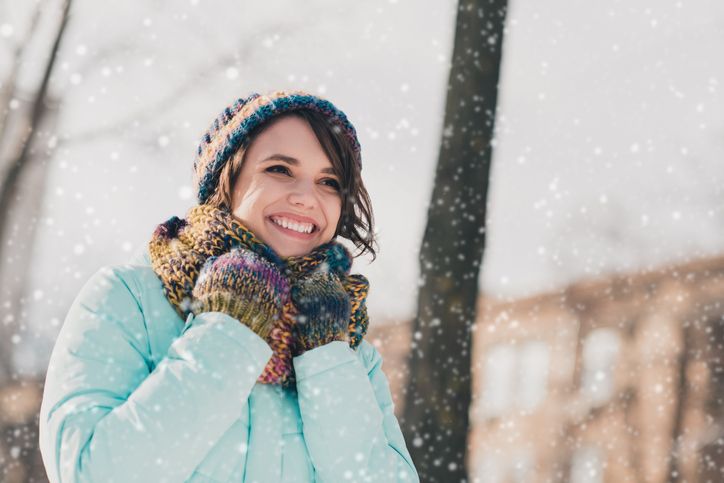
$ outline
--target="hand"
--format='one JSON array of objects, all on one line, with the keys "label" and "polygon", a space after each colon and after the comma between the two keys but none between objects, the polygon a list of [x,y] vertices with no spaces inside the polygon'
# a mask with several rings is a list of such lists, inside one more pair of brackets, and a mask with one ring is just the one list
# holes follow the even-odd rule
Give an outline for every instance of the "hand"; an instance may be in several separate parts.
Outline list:
[{"label": "hand", "polygon": [[196,314],[203,312],[216,311],[225,313],[237,319],[267,341],[276,322],[281,316],[281,309],[290,296],[290,289],[288,280],[272,262],[248,249],[237,247],[219,256],[209,257],[202,268],[192,292],[191,310]]},{"label": "hand", "polygon": [[317,269],[307,276],[294,281],[291,288],[291,300],[299,312],[296,316],[295,333],[297,344],[297,355],[335,340],[347,341],[351,307],[349,296],[338,276],[325,270]]}]

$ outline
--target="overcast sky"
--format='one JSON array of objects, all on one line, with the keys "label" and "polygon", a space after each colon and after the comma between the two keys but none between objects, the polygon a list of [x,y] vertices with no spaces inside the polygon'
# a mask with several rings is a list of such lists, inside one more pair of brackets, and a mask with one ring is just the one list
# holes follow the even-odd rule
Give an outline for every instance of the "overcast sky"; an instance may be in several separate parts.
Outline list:
[{"label": "overcast sky", "polygon": [[[301,88],[328,98],[346,112],[357,128],[363,150],[363,177],[372,198],[380,244],[378,260],[357,259],[354,269],[370,278],[369,308],[372,324],[413,315],[418,273],[417,260],[437,156],[454,31],[456,1],[318,2],[264,2],[263,11],[226,1],[96,3],[78,0],[50,90],[64,96],[32,269],[30,289],[37,298],[30,318],[51,346],[68,305],[86,279],[102,265],[121,263],[147,242],[155,226],[173,215],[183,216],[192,203],[191,166],[197,141],[218,112],[240,95],[280,88]],[[480,287],[491,295],[517,297],[550,290],[580,278],[719,253],[724,239],[722,162],[724,157],[724,66],[718,53],[724,41],[724,3],[715,1],[563,2],[512,2],[507,22],[491,185],[488,236]],[[20,13],[0,22],[0,35],[11,37],[21,30]],[[44,356],[36,356],[34,364],[44,369]],[[27,344],[26,355],[38,352]]]}]

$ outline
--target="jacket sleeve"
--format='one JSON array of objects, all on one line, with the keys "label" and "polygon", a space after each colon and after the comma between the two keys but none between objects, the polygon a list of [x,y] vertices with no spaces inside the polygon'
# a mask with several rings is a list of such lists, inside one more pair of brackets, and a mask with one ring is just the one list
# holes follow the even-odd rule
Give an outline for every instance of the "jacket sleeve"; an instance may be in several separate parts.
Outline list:
[{"label": "jacket sleeve", "polygon": [[174,339],[165,355],[151,372],[151,358],[146,320],[127,282],[134,286],[132,277],[121,267],[104,267],[94,274],[83,287],[71,306],[52,352],[46,378],[39,422],[39,444],[50,483],[133,481],[181,482],[186,480],[225,431],[237,420],[257,379],[273,351],[263,339],[233,318],[220,312],[209,312],[189,317],[181,335]]},{"label": "jacket sleeve", "polygon": [[325,483],[343,481],[401,482],[419,482],[419,477],[406,446],[403,435],[396,417],[387,379],[382,370],[382,359],[375,347],[365,341],[357,350],[362,352],[362,358],[344,341],[333,341],[294,358],[294,362],[300,411],[303,422],[303,433],[318,480]]}]

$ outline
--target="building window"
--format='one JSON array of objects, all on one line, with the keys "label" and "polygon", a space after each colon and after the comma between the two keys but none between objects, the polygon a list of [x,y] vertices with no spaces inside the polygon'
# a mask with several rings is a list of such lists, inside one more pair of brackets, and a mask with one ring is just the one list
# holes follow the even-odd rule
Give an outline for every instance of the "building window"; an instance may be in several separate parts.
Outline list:
[{"label": "building window", "polygon": [[473,483],[529,483],[533,481],[535,476],[534,459],[534,455],[531,451],[524,449],[520,449],[511,454],[489,453],[482,454],[478,459],[473,479]]},{"label": "building window", "polygon": [[515,348],[511,345],[507,344],[501,344],[491,348],[488,352],[486,358],[484,381],[483,400],[483,405],[485,413],[492,416],[500,414],[510,406],[513,393],[513,388],[515,380],[516,352]]},{"label": "building window", "polygon": [[534,464],[534,460],[532,452],[520,448],[516,453],[512,455],[509,464],[509,469],[510,481],[513,483],[530,483],[534,481],[535,471]]},{"label": "building window", "polygon": [[546,395],[546,384],[548,377],[549,357],[549,349],[547,344],[542,341],[528,341],[520,347],[518,354],[518,406],[523,409],[530,410],[534,408],[544,400]]},{"label": "building window", "polygon": [[483,412],[488,416],[498,416],[513,407],[525,410],[532,410],[545,399],[550,355],[548,346],[545,342],[532,340],[516,345],[504,343],[493,346],[489,349],[486,355],[482,401]]},{"label": "building window", "polygon": [[600,328],[592,331],[584,340],[582,359],[583,368],[581,378],[581,389],[584,396],[594,405],[601,405],[611,398],[614,388],[614,371],[618,354],[620,349],[620,338],[618,333],[615,329],[607,328]]},{"label": "building window", "polygon": [[503,483],[503,470],[502,461],[500,455],[485,454],[479,458],[476,467],[473,483]]},{"label": "building window", "polygon": [[571,463],[570,476],[571,483],[603,483],[603,468],[600,451],[595,446],[585,446],[576,450],[573,455]]}]

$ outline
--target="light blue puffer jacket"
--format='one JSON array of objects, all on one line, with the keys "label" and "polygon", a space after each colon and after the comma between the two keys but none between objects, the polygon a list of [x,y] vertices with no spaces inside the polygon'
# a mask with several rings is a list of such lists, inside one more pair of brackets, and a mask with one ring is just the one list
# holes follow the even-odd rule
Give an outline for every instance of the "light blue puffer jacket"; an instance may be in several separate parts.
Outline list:
[{"label": "light blue puffer jacket", "polygon": [[378,350],[364,339],[356,350],[338,340],[310,351],[293,359],[297,380],[296,389],[255,383],[273,352],[264,340],[239,321],[218,311],[189,316],[185,324],[164,296],[161,281],[152,270],[148,253],[144,248],[129,264],[103,267],[88,280],[70,308],[51,355],[40,413],[40,449],[50,482],[60,482],[282,482],[420,482],[403,438]]}]

